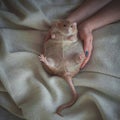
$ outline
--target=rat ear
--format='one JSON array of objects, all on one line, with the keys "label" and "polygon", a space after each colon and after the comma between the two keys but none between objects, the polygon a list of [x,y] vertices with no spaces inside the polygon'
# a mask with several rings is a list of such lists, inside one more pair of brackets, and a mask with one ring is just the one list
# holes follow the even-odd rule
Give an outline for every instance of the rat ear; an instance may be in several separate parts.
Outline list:
[{"label": "rat ear", "polygon": [[72,25],[77,26],[77,23],[75,22],[72,23],[74,24]]}]

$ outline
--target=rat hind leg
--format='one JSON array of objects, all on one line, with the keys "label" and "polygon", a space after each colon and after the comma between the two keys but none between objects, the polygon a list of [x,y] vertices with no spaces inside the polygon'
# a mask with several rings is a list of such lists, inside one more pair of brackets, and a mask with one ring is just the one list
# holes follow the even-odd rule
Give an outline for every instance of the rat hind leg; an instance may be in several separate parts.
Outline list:
[{"label": "rat hind leg", "polygon": [[76,64],[77,63],[79,64],[82,63],[82,61],[83,61],[85,57],[84,53],[79,53],[81,54],[76,54],[74,58]]},{"label": "rat hind leg", "polygon": [[79,57],[81,61],[82,60],[85,58],[85,54],[83,53],[81,53]]},{"label": "rat hind leg", "polygon": [[42,54],[39,56],[41,62],[43,62],[44,66],[50,71],[54,72],[54,74],[57,70],[53,61],[52,60],[49,62],[46,57]]}]

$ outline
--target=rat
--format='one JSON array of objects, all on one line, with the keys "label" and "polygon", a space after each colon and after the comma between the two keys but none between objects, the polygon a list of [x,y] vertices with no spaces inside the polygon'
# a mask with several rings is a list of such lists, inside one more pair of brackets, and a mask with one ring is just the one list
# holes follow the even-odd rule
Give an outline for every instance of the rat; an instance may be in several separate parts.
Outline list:
[{"label": "rat", "polygon": [[61,105],[57,108],[56,113],[62,116],[61,111],[65,109],[66,108],[70,107],[77,101],[78,97],[78,95],[73,84],[72,78],[80,71],[80,67],[84,60],[85,60],[85,56],[82,45],[81,41],[78,39],[77,34],[78,34],[77,27],[77,23],[75,22],[72,23],[66,20],[60,20],[53,22],[53,23],[50,30],[50,36],[48,40],[45,40],[44,44],[43,42],[43,52],[39,57],[45,70],[49,73],[53,75],[56,75],[62,77],[69,85],[71,92],[72,96],[71,100],[67,103]]}]

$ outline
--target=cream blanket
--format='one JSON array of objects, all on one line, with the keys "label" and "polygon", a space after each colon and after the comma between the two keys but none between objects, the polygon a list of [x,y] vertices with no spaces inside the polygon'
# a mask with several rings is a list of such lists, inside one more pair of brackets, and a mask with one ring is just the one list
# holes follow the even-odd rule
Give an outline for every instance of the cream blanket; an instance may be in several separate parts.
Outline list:
[{"label": "cream blanket", "polygon": [[79,5],[80,5],[81,1],[77,0],[0,0],[0,82],[0,105],[5,108],[10,112],[22,118],[29,120],[120,120],[120,22],[109,25],[94,32],[94,49],[92,57],[85,69],[81,72],[73,79],[76,89],[79,94],[79,98],[77,102],[70,108],[63,111],[62,113],[64,117],[63,118],[59,116],[55,113],[56,108],[63,103],[69,101],[71,96],[69,88],[65,81],[61,78],[56,76],[51,76],[44,71],[39,60],[38,55],[40,54],[42,42],[50,24],[52,20],[66,17],[69,14]]}]

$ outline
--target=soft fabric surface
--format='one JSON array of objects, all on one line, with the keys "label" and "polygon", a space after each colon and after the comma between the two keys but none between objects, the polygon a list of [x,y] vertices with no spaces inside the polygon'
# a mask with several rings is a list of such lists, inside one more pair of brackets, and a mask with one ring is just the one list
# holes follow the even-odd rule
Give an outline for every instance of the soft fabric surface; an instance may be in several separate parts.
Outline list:
[{"label": "soft fabric surface", "polygon": [[94,50],[90,61],[82,71],[73,79],[76,89],[79,94],[79,98],[77,102],[70,108],[63,111],[62,113],[64,117],[61,117],[56,114],[55,113],[56,108],[63,103],[69,101],[71,96],[69,87],[63,79],[59,77],[55,76],[51,76],[45,72],[39,60],[38,56],[40,53],[43,39],[47,32],[50,24],[52,20],[63,18],[65,17],[79,5],[80,5],[81,1],[77,0],[16,0],[0,0],[0,82],[0,105],[6,109],[13,114],[19,117],[24,118],[28,120],[120,120],[120,23],[115,23],[104,27],[94,32]]}]

